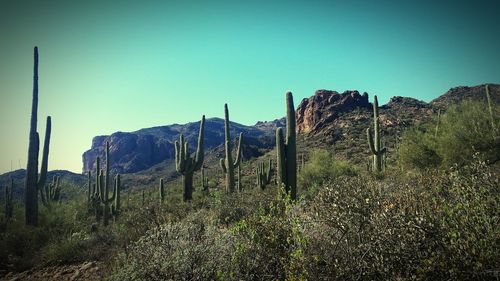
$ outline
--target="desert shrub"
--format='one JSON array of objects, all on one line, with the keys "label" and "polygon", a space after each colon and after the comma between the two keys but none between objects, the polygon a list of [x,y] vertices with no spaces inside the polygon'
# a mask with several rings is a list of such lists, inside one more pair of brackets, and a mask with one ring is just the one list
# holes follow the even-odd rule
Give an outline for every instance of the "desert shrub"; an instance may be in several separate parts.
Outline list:
[{"label": "desert shrub", "polygon": [[442,208],[437,216],[439,228],[442,235],[442,249],[434,254],[428,262],[433,265],[433,269],[445,273],[455,279],[493,279],[498,274],[500,267],[500,208],[500,180],[498,176],[485,162],[480,160],[475,155],[473,163],[459,169],[455,167],[440,180],[439,184]]},{"label": "desert shrub", "polygon": [[228,245],[224,240],[223,232],[214,227],[206,227],[204,223],[200,221],[169,223],[157,228],[150,230],[140,239],[131,245],[123,262],[111,276],[109,280],[213,280],[217,278],[218,270],[223,265],[224,257],[228,257]]},{"label": "desert shrub", "polygon": [[352,165],[345,161],[336,160],[331,153],[326,150],[316,149],[311,154],[310,158],[298,175],[298,182],[301,187],[307,190],[316,186],[321,186],[326,182],[341,176],[352,176],[356,175],[356,172]]},{"label": "desert shrub", "polygon": [[224,271],[224,279],[237,280],[306,280],[308,276],[305,266],[306,262],[304,253],[307,246],[307,240],[303,234],[299,217],[297,216],[298,206],[294,206],[288,197],[282,192],[277,199],[267,205],[260,205],[258,212],[239,221],[231,230],[234,240],[230,267]]},{"label": "desert shrub", "polygon": [[[466,101],[458,105],[450,107],[442,116],[439,124],[439,128],[436,135],[435,124],[426,124],[410,129],[403,134],[402,141],[399,148],[399,160],[403,167],[424,170],[440,167],[445,169],[451,167],[453,164],[464,165],[471,162],[474,154],[479,153],[480,157],[490,163],[495,163],[500,160],[500,137],[496,135],[498,130],[492,130],[491,119],[486,103]],[[493,107],[495,124],[498,124],[500,110],[498,105]]]},{"label": "desert shrub", "polygon": [[410,128],[403,133],[401,142],[398,149],[399,163],[403,168],[411,168],[420,170],[424,170],[436,168],[440,166],[442,161],[436,150],[435,140],[433,137],[431,128],[428,126],[416,126],[418,127]]},{"label": "desert shrub", "polygon": [[[492,129],[491,119],[486,103],[466,101],[459,105],[449,108],[443,116],[436,140],[437,151],[443,160],[443,164],[448,167],[455,163],[461,165],[471,162],[475,153],[479,153],[482,158],[492,162],[500,161],[500,136],[495,137],[496,131]],[[499,105],[493,106],[494,118],[496,124],[498,124],[500,113]]]},{"label": "desert shrub", "polygon": [[493,279],[500,266],[498,260],[500,260],[498,240],[500,231],[498,205],[500,199],[498,178],[484,162],[476,161],[460,169],[415,176],[408,179],[388,178],[384,181],[375,181],[369,178],[343,178],[327,185],[319,193],[312,205],[313,212],[316,218],[306,229],[306,235],[310,242],[307,252],[309,263],[308,272],[317,280],[392,280],[421,279],[444,280],[478,280]]},{"label": "desert shrub", "polygon": [[257,210],[232,225],[229,229],[209,223],[204,218],[213,210],[200,210],[182,222],[168,223],[148,231],[142,238],[131,244],[126,255],[122,255],[121,259],[110,279],[115,280],[274,280],[278,279],[297,280],[303,280],[307,277],[305,271],[304,252],[306,241],[303,235],[296,215],[292,215],[296,210],[288,199],[283,199],[275,194],[274,200],[268,204],[264,204]]}]

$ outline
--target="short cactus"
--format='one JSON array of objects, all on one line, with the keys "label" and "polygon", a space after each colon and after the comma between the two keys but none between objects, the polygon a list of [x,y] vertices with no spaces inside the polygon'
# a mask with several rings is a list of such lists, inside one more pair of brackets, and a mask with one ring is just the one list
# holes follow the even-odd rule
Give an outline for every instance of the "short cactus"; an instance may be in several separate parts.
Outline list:
[{"label": "short cactus", "polygon": [[226,176],[226,182],[225,180],[226,188],[226,192],[231,193],[235,191],[234,169],[240,165],[241,157],[241,146],[243,135],[241,132],[240,134],[237,148],[236,159],[233,163],[231,153],[232,152],[229,125],[229,114],[227,104],[224,105],[225,115],[225,159],[220,159],[220,166]]},{"label": "short cactus", "polygon": [[159,192],[160,204],[162,204],[165,198],[164,182],[163,178],[160,178],[159,188]]},{"label": "short cactus", "polygon": [[188,201],[192,199],[193,185],[193,175],[195,171],[200,170],[203,164],[204,156],[203,143],[204,135],[204,131],[205,117],[203,114],[200,124],[197,148],[195,158],[191,157],[189,150],[188,142],[184,141],[184,137],[181,133],[180,140],[175,142],[175,150],[176,170],[183,175],[183,200]]},{"label": "short cactus", "polygon": [[297,166],[296,143],[296,133],[295,129],[296,125],[295,114],[295,110],[293,102],[293,96],[291,92],[286,92],[286,141],[284,137],[282,128],[277,128],[276,133],[277,161],[277,172],[279,189],[283,185],[287,194],[290,194],[291,200],[296,200],[297,196]]},{"label": "short cactus", "polygon": [[60,189],[61,191],[60,182],[60,177],[58,176],[54,176],[53,179],[52,183],[51,183],[40,190],[42,204],[46,207],[50,209],[51,208],[51,204],[54,203],[59,202],[60,198]]},{"label": "short cactus", "polygon": [[204,191],[208,191],[209,185],[209,181],[208,177],[205,176],[205,172],[203,166],[201,169],[201,178],[202,190]]},{"label": "short cactus", "polygon": [[261,188],[262,189],[271,182],[272,172],[272,161],[273,160],[269,159],[269,163],[267,168],[265,168],[264,163],[264,162],[259,163],[257,166],[256,172],[257,176],[257,186]]},{"label": "short cactus", "polygon": [[383,163],[382,159],[382,155],[386,152],[386,148],[381,148],[381,140],[379,127],[379,123],[378,104],[377,96],[374,96],[373,110],[374,118],[374,135],[372,135],[370,128],[367,128],[367,137],[370,150],[373,156],[373,172],[381,172]]}]

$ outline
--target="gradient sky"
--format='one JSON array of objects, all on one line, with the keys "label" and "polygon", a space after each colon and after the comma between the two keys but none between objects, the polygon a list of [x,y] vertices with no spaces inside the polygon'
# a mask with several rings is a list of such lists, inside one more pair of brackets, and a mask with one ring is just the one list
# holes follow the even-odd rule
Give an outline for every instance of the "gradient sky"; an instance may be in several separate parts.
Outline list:
[{"label": "gradient sky", "polygon": [[297,106],[301,99],[310,96],[318,89],[344,90],[355,89],[378,95],[382,104],[395,95],[409,96],[429,101],[455,86],[500,82],[500,44],[499,1],[232,1],[205,0],[195,1],[44,1],[0,0],[0,173],[21,167],[25,168],[26,162],[32,89],[33,46],[38,46],[40,54],[39,131],[43,139],[46,115],[51,115],[53,124],[49,163],[49,169],[65,169],[81,173],[81,154],[90,147],[93,136],[154,126],[198,121],[203,113],[210,117],[223,117],[223,103],[228,102],[232,121],[252,125],[259,120],[271,120],[285,115],[284,92],[291,89]]}]

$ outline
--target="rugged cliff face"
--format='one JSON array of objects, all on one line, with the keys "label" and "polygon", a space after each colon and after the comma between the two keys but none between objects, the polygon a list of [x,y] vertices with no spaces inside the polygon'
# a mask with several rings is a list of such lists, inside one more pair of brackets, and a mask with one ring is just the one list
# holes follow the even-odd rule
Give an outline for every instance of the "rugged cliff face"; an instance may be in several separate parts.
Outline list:
[{"label": "rugged cliff face", "polygon": [[[362,157],[369,155],[366,139],[366,128],[372,125],[372,98],[366,93],[360,94],[356,91],[347,91],[341,94],[335,91],[319,90],[311,97],[302,101],[296,111],[298,132],[302,134],[308,148],[315,147],[321,147],[334,150],[337,157],[348,159],[355,162],[363,161]],[[388,146],[390,158],[398,138],[410,126],[423,122],[429,121],[436,117],[438,109],[444,109],[465,100],[486,101],[485,88],[484,84],[472,87],[457,87],[451,89],[441,96],[429,103],[408,97],[393,96],[388,103],[379,107],[381,132],[384,145]],[[489,84],[491,99],[496,103],[500,102],[500,85]]]},{"label": "rugged cliff face", "polygon": [[297,128],[297,133],[308,133],[314,131],[318,131],[325,127],[329,123],[338,118],[340,113],[352,111],[352,110],[362,108],[367,108],[371,105],[368,100],[368,94],[364,92],[361,96],[358,91],[346,91],[340,95],[337,91],[322,90],[318,90],[312,97],[302,100],[296,112]]},{"label": "rugged cliff face", "polygon": [[[106,140],[110,142],[110,162],[111,170],[116,173],[133,173],[147,169],[163,161],[175,158],[175,152],[174,143],[182,132],[190,146],[193,150],[196,146],[199,127],[199,122],[193,122],[182,125],[177,124],[143,129],[135,132],[126,133],[120,132],[114,133],[109,136],[96,136],[92,141],[92,148],[83,153],[83,172],[92,171],[95,169],[96,157],[100,156],[101,168],[104,161],[104,152]],[[244,135],[244,146],[247,148],[245,153],[250,156],[259,156],[259,148],[273,147],[274,141],[274,125],[270,123],[262,123],[258,126],[247,126],[232,122],[230,128],[230,132],[233,139],[237,137],[241,131]],[[211,118],[206,120],[204,146],[206,151],[216,147],[222,145],[224,141],[224,120],[217,118]]]}]

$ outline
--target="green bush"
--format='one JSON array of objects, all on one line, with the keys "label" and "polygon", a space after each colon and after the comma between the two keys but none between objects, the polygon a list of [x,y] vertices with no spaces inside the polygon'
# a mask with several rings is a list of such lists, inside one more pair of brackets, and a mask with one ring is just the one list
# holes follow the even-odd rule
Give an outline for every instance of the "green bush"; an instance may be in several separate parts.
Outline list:
[{"label": "green bush", "polygon": [[336,160],[330,152],[320,149],[316,149],[311,154],[310,158],[305,165],[305,166],[300,172],[298,178],[300,186],[307,190],[315,186],[319,186],[340,176],[354,176],[357,174],[353,166],[346,161]]},{"label": "green bush", "polygon": [[[500,159],[500,136],[495,136],[496,131],[491,128],[491,118],[487,109],[487,104],[479,102],[465,101],[459,105],[450,107],[441,117],[437,134],[435,129],[437,120],[432,124],[426,124],[410,129],[403,134],[401,143],[398,152],[400,164],[405,168],[424,170],[440,167],[445,169],[451,167],[453,164],[464,165],[471,162],[474,154],[479,153],[480,157],[490,163],[497,163]],[[500,110],[498,106],[493,106],[494,118],[498,124]]]},{"label": "green bush", "polygon": [[463,168],[404,179],[398,178],[388,178],[384,181],[375,181],[369,178],[344,178],[330,184],[320,191],[312,205],[316,218],[305,233],[311,242],[307,252],[310,261],[308,271],[317,279],[327,279],[327,275],[342,280],[403,280],[414,279],[437,280],[482,280],[493,279],[500,268],[500,259],[498,239],[500,230],[498,206],[500,202],[499,179],[484,162],[477,160]]}]

